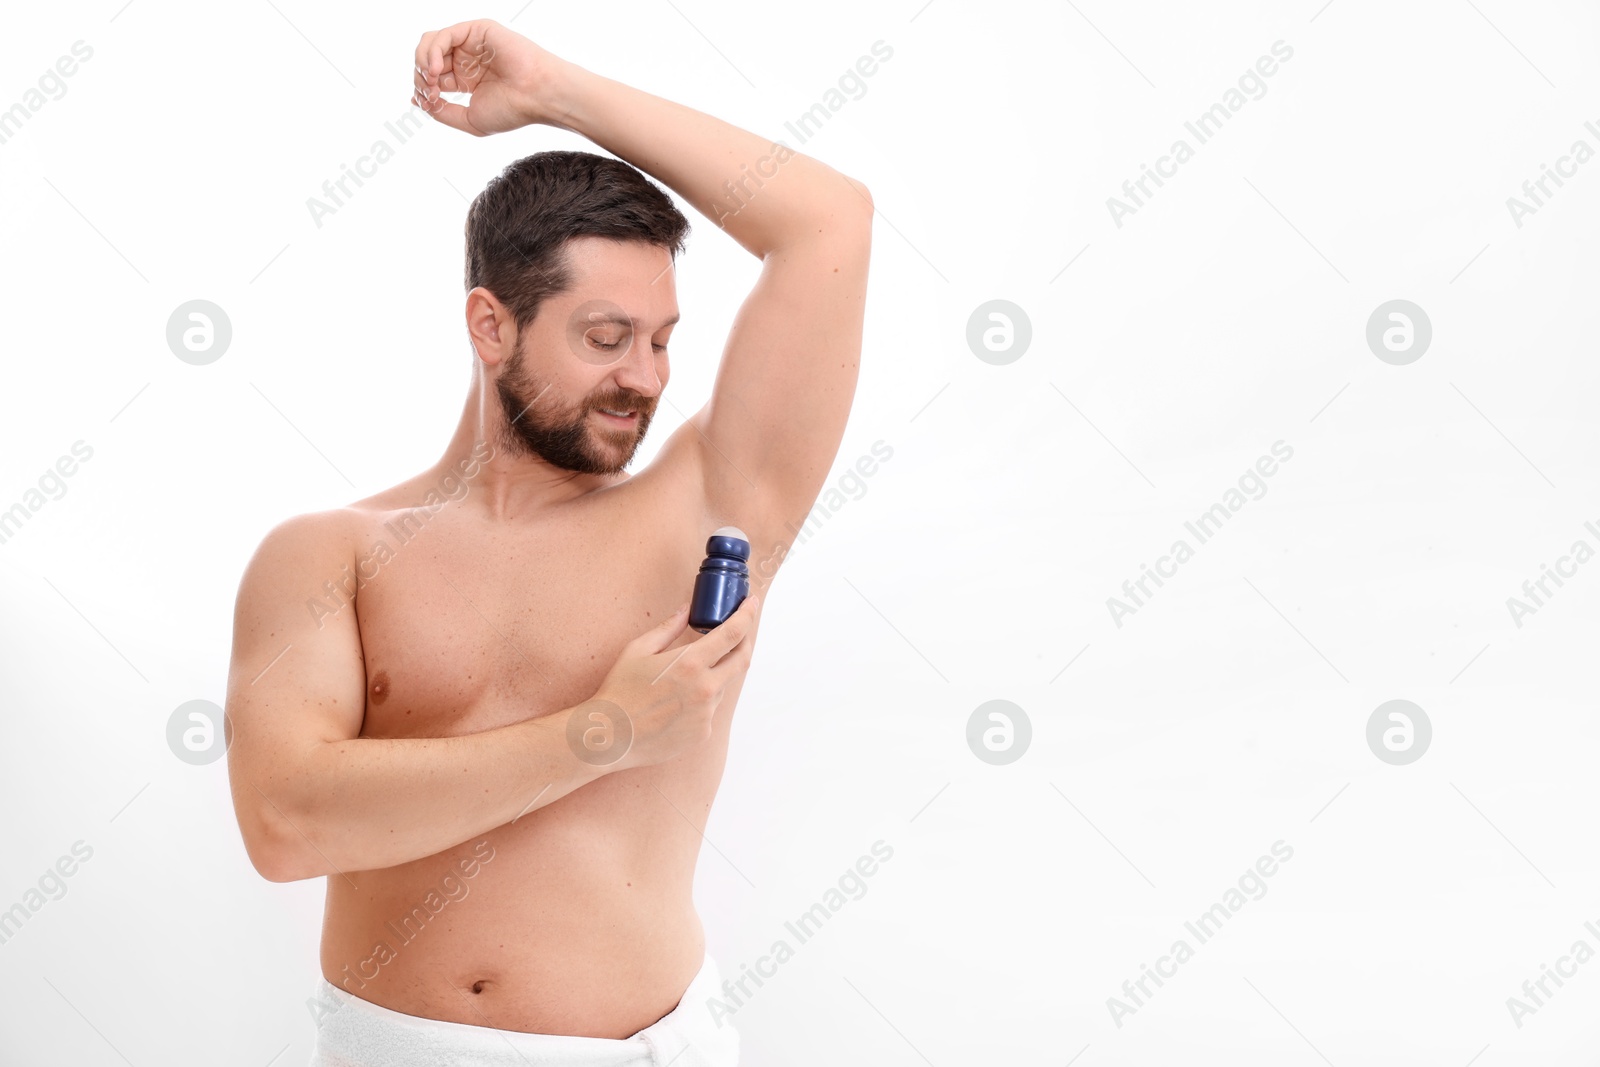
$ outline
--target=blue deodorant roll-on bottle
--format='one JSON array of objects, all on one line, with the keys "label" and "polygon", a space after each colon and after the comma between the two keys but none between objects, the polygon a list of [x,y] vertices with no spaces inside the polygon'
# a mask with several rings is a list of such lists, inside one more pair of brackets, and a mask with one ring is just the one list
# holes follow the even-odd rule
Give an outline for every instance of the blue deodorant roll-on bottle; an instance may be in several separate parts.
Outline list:
[{"label": "blue deodorant roll-on bottle", "polygon": [[715,531],[707,541],[706,556],[695,579],[687,624],[697,631],[705,634],[726,620],[749,594],[748,562],[750,545],[744,533],[736,527],[726,526]]}]

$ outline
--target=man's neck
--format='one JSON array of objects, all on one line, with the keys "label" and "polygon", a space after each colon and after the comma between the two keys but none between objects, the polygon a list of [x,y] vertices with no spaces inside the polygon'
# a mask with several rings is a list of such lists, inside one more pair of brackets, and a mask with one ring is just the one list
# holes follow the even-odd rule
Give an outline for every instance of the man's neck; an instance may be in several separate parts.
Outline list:
[{"label": "man's neck", "polygon": [[440,476],[465,469],[477,471],[468,480],[467,504],[481,510],[489,519],[503,521],[523,517],[576,499],[628,479],[631,474],[592,475],[556,467],[527,449],[521,442],[507,443],[512,436],[504,427],[503,416],[496,405],[488,403],[487,389],[474,381],[455,432],[433,471]]}]

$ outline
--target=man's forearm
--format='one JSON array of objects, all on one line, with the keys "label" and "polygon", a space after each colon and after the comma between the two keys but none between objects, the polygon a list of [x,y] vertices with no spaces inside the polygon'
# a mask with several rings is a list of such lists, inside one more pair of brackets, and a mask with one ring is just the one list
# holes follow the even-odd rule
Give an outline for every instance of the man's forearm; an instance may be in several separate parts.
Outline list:
[{"label": "man's forearm", "polygon": [[769,251],[816,236],[831,224],[842,201],[854,208],[870,202],[860,186],[821,161],[770,142],[715,117],[596,74],[574,64],[560,60],[550,89],[553,124],[572,130],[669,186],[699,211],[714,220],[751,253],[763,259]]},{"label": "man's forearm", "polygon": [[271,831],[265,837],[273,844],[269,878],[287,880],[390,867],[437,853],[533,811],[606,774],[609,768],[579,760],[568,744],[567,719],[585,705],[483,732],[454,737],[387,739],[359,738],[319,744],[296,760],[281,762],[273,775],[257,786],[253,805]]}]

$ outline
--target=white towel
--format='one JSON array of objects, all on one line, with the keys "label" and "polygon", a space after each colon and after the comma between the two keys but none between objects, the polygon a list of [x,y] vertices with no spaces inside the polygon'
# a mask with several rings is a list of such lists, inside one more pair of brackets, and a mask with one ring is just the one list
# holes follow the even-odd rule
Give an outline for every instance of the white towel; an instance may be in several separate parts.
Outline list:
[{"label": "white towel", "polygon": [[310,1067],[599,1067],[733,1067],[738,1063],[739,1035],[729,1020],[714,1020],[708,1006],[709,998],[721,995],[721,977],[710,952],[673,1010],[655,1023],[625,1039],[536,1034],[422,1018],[383,1008],[319,979],[316,1000],[328,1009],[321,1017]]}]

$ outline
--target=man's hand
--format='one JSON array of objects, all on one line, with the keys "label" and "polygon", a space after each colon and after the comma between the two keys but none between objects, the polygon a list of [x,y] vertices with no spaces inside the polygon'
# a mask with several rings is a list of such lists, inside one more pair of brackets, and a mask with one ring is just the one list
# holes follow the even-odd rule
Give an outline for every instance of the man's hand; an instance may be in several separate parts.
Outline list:
[{"label": "man's hand", "polygon": [[[415,51],[413,103],[444,124],[477,136],[509,131],[534,123],[548,123],[556,116],[551,104],[551,89],[562,60],[527,39],[491,20],[481,18],[423,34]],[[470,93],[468,106],[446,102],[439,92]]]},{"label": "man's hand", "polygon": [[685,631],[689,611],[685,608],[629,642],[595,694],[595,700],[620,710],[628,722],[630,744],[623,757],[607,769],[618,770],[663,763],[711,737],[713,719],[726,689],[743,681],[750,665],[760,617],[760,597],[748,595],[725,621],[694,641],[675,649],[670,647]]}]

